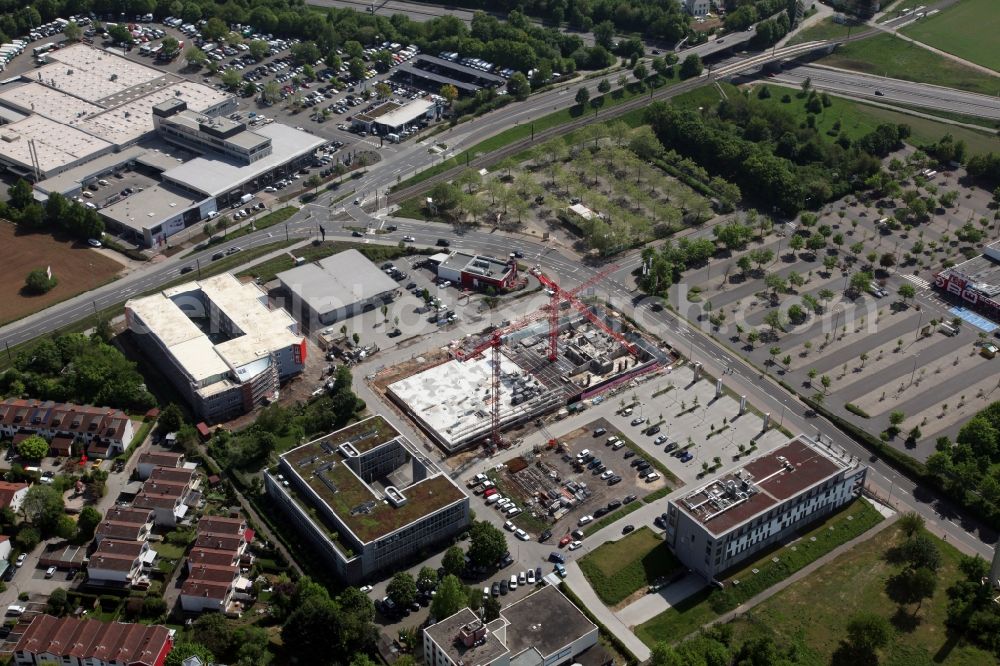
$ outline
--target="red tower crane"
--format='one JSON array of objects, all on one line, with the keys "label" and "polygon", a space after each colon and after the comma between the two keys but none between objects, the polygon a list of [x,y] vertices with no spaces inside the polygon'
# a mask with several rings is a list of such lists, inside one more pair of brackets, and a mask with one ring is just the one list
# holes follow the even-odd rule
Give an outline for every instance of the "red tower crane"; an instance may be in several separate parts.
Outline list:
[{"label": "red tower crane", "polygon": [[565,290],[552,280],[540,272],[535,274],[538,279],[550,292],[550,302],[547,307],[541,308],[510,324],[493,330],[470,348],[458,349],[455,353],[455,359],[463,362],[478,356],[487,350],[491,349],[491,378],[490,439],[492,444],[498,448],[504,446],[500,431],[501,348],[504,337],[546,316],[549,318],[549,347],[548,360],[554,362],[558,357],[558,328],[559,310],[562,302],[568,302],[605,332],[619,341],[631,352],[635,352],[637,348],[620,334],[612,329],[596,315],[577,297],[580,292],[598,282],[616,269],[617,265],[612,265],[599,272],[572,290]]}]

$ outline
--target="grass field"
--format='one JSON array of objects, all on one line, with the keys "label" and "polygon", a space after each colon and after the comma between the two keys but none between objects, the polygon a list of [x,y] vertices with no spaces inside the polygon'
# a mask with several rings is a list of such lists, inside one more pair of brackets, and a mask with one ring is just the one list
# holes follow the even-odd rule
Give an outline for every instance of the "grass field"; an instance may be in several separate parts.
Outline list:
[{"label": "grass field", "polygon": [[666,543],[648,527],[644,527],[617,541],[604,544],[580,560],[579,565],[593,588],[604,603],[614,605],[661,577],[668,578],[680,568],[681,564],[670,552]]},{"label": "grass field", "polygon": [[[124,267],[120,263],[78,241],[59,240],[48,234],[18,234],[14,224],[0,220],[0,247],[4,248],[4,265],[0,273],[0,325],[10,322],[108,282]],[[27,275],[32,269],[51,267],[53,275],[59,280],[57,286],[47,293],[39,296],[25,296],[20,293]]]},{"label": "grass field", "polygon": [[[834,22],[831,18],[825,18],[820,21],[800,32],[790,40],[788,45],[794,45],[810,41],[827,40],[835,40],[848,37],[849,27],[841,23]],[[849,29],[853,31],[858,30],[858,26],[854,26]]]},{"label": "grass field", "polygon": [[[859,500],[824,520],[793,542],[771,551],[737,571],[730,572],[721,580],[727,585],[723,591],[709,588],[660,614],[635,629],[636,636],[650,646],[669,637],[676,641],[694,632],[707,623],[791,575],[836,548],[868,530],[883,519],[866,500]],[[738,585],[733,584],[734,579],[740,581]]]},{"label": "grass field", "polygon": [[921,19],[902,29],[903,34],[919,41],[967,60],[1000,72],[1000,49],[997,42],[997,35],[1000,30],[1000,14],[996,0],[963,0],[928,18]]},{"label": "grass field", "polygon": [[[949,134],[966,143],[970,154],[978,154],[1000,151],[1000,137],[994,135],[882,108],[854,102],[830,95],[832,105],[816,116],[816,125],[822,134],[833,129],[835,123],[840,122],[840,129],[852,139],[856,139],[872,131],[881,123],[905,123],[911,127],[912,134],[908,142],[918,145],[936,142],[944,135]],[[806,118],[805,100],[796,97],[797,90],[771,85],[771,98],[757,102],[778,106],[795,114],[803,122]],[[786,94],[791,95],[791,102],[785,103],[780,100]]]},{"label": "grass field", "polygon": [[[886,594],[886,580],[898,569],[883,558],[886,551],[903,538],[898,529],[889,528],[754,608],[751,621],[744,617],[732,623],[736,642],[762,633],[772,635],[780,645],[795,646],[798,653],[812,657],[807,663],[828,664],[845,633],[847,620],[858,611],[870,611],[887,618],[892,618],[898,609]],[[961,576],[957,570],[960,553],[947,543],[936,540],[943,559],[935,595],[923,604],[918,616],[922,621],[911,631],[897,631],[890,646],[883,651],[886,666],[944,664],[948,666],[974,666],[997,663],[995,656],[971,646],[950,640],[944,626],[948,600],[946,589]]]},{"label": "grass field", "polygon": [[821,59],[819,63],[873,74],[917,82],[922,82],[996,96],[1000,91],[1000,79],[955,62],[901,39],[885,34],[841,46],[831,55]]}]

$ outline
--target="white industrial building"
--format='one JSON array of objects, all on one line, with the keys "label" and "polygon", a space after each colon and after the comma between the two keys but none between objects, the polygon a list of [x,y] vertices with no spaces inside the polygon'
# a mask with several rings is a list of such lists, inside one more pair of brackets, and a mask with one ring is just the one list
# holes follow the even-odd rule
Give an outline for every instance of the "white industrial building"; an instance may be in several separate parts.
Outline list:
[{"label": "white industrial building", "polygon": [[277,278],[289,297],[287,308],[296,315],[307,330],[313,330],[376,308],[393,300],[399,289],[398,283],[381,270],[356,249],[349,249],[313,263],[305,264],[277,274]]},{"label": "white industrial building", "polygon": [[306,344],[294,319],[282,309],[270,309],[266,294],[253,283],[242,283],[230,274],[224,273],[204,280],[185,283],[151,296],[131,300],[126,303],[126,317],[130,331],[139,339],[141,347],[187,399],[197,415],[208,422],[222,421],[247,412],[275,397],[281,383],[303,371],[306,354]]},{"label": "white industrial building", "polygon": [[[577,607],[554,586],[546,585],[501,610],[498,619],[484,623],[477,614],[468,608],[423,629],[424,665],[429,666],[558,666],[575,662],[577,656],[591,648],[597,649],[598,629]],[[599,660],[586,663],[604,663]]]},{"label": "white industrial building", "polygon": [[852,457],[803,435],[799,435],[781,447],[758,457],[681,497],[668,501],[666,541],[684,565],[700,573],[709,580],[771,547],[819,518],[832,512],[859,497],[863,489],[867,468]]},{"label": "white industrial building", "polygon": [[352,126],[373,134],[382,135],[397,134],[408,127],[433,118],[437,107],[435,102],[424,99],[418,99],[404,104],[400,104],[394,101],[387,101],[371,110],[357,114],[352,118]]}]

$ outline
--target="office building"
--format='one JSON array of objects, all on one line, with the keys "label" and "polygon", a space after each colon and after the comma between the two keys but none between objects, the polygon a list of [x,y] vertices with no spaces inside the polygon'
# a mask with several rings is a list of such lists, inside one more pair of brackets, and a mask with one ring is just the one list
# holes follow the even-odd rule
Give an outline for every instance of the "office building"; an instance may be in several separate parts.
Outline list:
[{"label": "office building", "polygon": [[777,449],[760,456],[681,497],[668,501],[666,542],[684,565],[711,580],[793,535],[814,521],[835,511],[860,496],[868,468],[852,457],[803,435],[799,435]]},{"label": "office building", "polygon": [[253,283],[244,284],[226,272],[204,280],[189,282],[151,296],[131,300],[126,303],[126,318],[130,329],[140,342],[140,346],[187,400],[198,417],[208,422],[220,422],[250,411],[275,398],[281,384],[303,371],[306,355],[306,344],[294,319],[284,309],[270,309],[266,294]]},{"label": "office building", "polygon": [[372,417],[291,450],[280,456],[277,469],[265,472],[265,484],[269,497],[278,504],[312,546],[346,583],[354,584],[392,567],[463,530],[470,522],[469,499],[465,492],[380,416]]},{"label": "office building", "polygon": [[554,586],[546,585],[503,609],[497,619],[485,624],[477,614],[468,608],[423,629],[424,665],[429,666],[557,666],[574,663],[578,655],[597,645],[598,628]]}]

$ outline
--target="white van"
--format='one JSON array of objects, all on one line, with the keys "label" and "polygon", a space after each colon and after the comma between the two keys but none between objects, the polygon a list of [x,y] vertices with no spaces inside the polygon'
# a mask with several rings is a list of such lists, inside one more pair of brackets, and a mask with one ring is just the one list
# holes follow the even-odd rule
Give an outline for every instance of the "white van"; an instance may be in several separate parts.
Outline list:
[{"label": "white van", "polygon": [[938,330],[944,334],[948,336],[954,336],[958,334],[958,329],[948,323],[940,323]]},{"label": "white van", "polygon": [[27,611],[26,607],[14,604],[9,605],[6,611],[6,615],[15,617],[23,615]]}]

